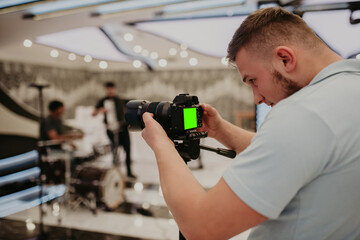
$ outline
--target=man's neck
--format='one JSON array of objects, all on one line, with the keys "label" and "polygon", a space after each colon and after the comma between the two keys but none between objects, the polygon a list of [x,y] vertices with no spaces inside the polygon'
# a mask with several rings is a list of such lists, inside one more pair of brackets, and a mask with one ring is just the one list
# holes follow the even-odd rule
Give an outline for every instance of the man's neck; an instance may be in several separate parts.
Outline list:
[{"label": "man's neck", "polygon": [[303,58],[300,60],[303,67],[302,67],[300,72],[302,73],[299,77],[298,81],[302,86],[306,86],[307,85],[314,79],[316,75],[326,67],[330,65],[335,62],[343,60],[343,58],[334,52],[330,50],[326,50],[319,53],[317,53],[317,55],[314,53],[308,54],[310,55],[303,54]]}]

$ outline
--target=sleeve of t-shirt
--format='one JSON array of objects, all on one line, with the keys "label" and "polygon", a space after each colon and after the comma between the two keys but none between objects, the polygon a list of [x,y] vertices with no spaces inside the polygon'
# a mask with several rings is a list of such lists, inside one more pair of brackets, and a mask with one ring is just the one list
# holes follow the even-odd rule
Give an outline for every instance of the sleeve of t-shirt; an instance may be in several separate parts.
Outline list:
[{"label": "sleeve of t-shirt", "polygon": [[46,118],[45,123],[45,128],[46,132],[50,131],[51,130],[57,130],[56,122],[53,120],[50,119],[52,118]]},{"label": "sleeve of t-shirt", "polygon": [[322,118],[299,105],[295,104],[292,108],[281,106],[277,106],[270,112],[252,141],[248,148],[238,155],[234,162],[226,171],[223,176],[226,182],[239,198],[256,211],[269,218],[277,218],[286,206],[301,188],[321,173],[331,153],[335,141],[332,133]]}]

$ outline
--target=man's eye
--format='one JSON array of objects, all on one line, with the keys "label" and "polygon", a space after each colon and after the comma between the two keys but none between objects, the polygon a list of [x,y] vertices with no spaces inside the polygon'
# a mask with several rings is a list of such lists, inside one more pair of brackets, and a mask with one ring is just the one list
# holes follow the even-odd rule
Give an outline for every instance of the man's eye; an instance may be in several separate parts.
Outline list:
[{"label": "man's eye", "polygon": [[250,79],[247,81],[251,84],[253,84],[255,80],[256,79]]}]

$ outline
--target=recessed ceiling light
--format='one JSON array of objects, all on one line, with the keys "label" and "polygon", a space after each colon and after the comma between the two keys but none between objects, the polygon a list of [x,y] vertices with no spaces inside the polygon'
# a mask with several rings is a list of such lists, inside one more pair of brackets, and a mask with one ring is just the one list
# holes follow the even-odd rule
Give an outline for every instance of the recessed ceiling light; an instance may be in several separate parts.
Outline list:
[{"label": "recessed ceiling light", "polygon": [[134,37],[131,33],[125,33],[124,36],[124,40],[129,42],[133,41]]},{"label": "recessed ceiling light", "polygon": [[177,54],[177,50],[175,48],[171,48],[169,49],[169,53],[171,56],[175,56]]},{"label": "recessed ceiling light", "polygon": [[89,63],[90,62],[92,61],[92,57],[90,55],[86,55],[85,57],[84,55],[84,61]]},{"label": "recessed ceiling light", "polygon": [[99,67],[102,69],[107,69],[108,67],[108,63],[105,61],[100,61],[99,63]]},{"label": "recessed ceiling light", "polygon": [[142,55],[146,57],[149,56],[149,51],[147,49],[143,49],[141,52]]},{"label": "recessed ceiling light", "polygon": [[59,55],[59,51],[55,49],[54,49],[50,51],[50,56],[54,58],[57,58]]},{"label": "recessed ceiling light", "polygon": [[192,66],[196,66],[198,63],[198,59],[196,58],[190,58],[189,60],[189,64]]},{"label": "recessed ceiling light", "polygon": [[180,46],[181,49],[183,50],[187,50],[188,46],[186,43],[182,43]]},{"label": "recessed ceiling light", "polygon": [[136,68],[140,68],[142,65],[141,61],[139,60],[134,60],[133,62],[133,66]]},{"label": "recessed ceiling light", "polygon": [[133,52],[140,53],[142,51],[142,47],[139,45],[135,45],[133,49],[135,51]]},{"label": "recessed ceiling light", "polygon": [[157,52],[151,52],[150,57],[152,59],[157,59],[159,56]]},{"label": "recessed ceiling light", "polygon": [[188,56],[188,52],[185,50],[184,50],[180,52],[180,56],[183,58],[187,58]]},{"label": "recessed ceiling light", "polygon": [[24,39],[23,45],[26,47],[31,47],[32,45],[32,41],[28,39],[26,39],[25,41]]},{"label": "recessed ceiling light", "polygon": [[160,59],[158,63],[160,67],[166,67],[167,65],[167,60],[165,59]]},{"label": "recessed ceiling light", "polygon": [[68,56],[68,59],[71,61],[75,61],[76,59],[76,55],[74,53],[70,53]]}]

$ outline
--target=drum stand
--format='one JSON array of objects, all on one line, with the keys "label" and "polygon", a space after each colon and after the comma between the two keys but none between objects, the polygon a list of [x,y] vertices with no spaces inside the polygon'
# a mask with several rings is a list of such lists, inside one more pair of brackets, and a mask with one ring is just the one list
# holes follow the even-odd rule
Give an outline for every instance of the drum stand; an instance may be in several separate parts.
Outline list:
[{"label": "drum stand", "polygon": [[97,200],[95,195],[93,192],[89,192],[85,197],[78,195],[75,192],[74,195],[75,199],[72,201],[71,202],[71,209],[75,210],[76,209],[82,204],[88,209],[95,215],[97,214]]},{"label": "drum stand", "polygon": [[115,130],[108,130],[112,132],[113,136],[113,144],[112,148],[113,156],[113,165],[115,166],[119,166],[120,164],[120,160],[118,155],[119,153],[118,149],[119,147],[119,129]]}]

